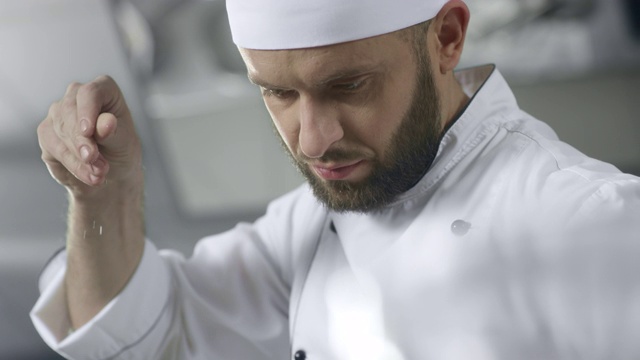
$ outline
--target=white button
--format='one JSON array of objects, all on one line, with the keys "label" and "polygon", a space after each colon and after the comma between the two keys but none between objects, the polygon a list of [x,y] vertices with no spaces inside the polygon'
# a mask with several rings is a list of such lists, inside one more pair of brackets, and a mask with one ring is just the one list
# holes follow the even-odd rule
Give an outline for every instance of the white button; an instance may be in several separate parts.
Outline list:
[{"label": "white button", "polygon": [[451,225],[451,230],[453,234],[460,237],[466,235],[471,227],[471,224],[463,220],[455,220]]}]

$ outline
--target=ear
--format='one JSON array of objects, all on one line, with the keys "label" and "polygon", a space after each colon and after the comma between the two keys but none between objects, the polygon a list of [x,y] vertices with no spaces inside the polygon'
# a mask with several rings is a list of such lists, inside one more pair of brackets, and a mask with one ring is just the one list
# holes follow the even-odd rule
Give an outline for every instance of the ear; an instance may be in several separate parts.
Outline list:
[{"label": "ear", "polygon": [[470,16],[469,10],[465,3],[461,0],[452,0],[447,2],[434,19],[433,27],[436,37],[437,58],[440,72],[444,74],[455,69],[460,59],[464,45],[465,38]]}]

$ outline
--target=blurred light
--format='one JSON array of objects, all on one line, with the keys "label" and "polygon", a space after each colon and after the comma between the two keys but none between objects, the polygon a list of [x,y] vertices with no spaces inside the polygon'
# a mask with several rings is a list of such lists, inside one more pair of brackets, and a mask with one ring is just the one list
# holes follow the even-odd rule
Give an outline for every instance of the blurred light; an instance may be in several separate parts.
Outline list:
[{"label": "blurred light", "polygon": [[100,0],[19,0],[13,1],[0,1],[0,127],[0,145],[32,144],[37,124],[47,115],[47,109],[52,102],[61,98],[68,84],[73,81],[86,82],[100,75],[107,73],[118,79],[124,92],[130,92],[131,85],[129,69],[120,36],[117,31],[109,1]]},{"label": "blurred light", "polygon": [[633,19],[627,0],[494,0],[465,0],[471,11],[471,21],[460,67],[466,67],[481,63],[495,63],[511,82],[528,83],[557,79],[575,78],[593,73],[618,69],[640,68],[640,42],[634,40],[632,32]]},{"label": "blurred light", "polygon": [[[384,316],[382,296],[376,280],[365,272],[357,269],[347,269],[331,275],[326,288],[326,301],[329,312],[328,316],[329,326],[328,334],[330,334],[332,345],[336,353],[340,353],[343,360],[404,360],[405,358],[395,344],[387,337],[384,325]],[[357,277],[353,274],[357,272]]]}]

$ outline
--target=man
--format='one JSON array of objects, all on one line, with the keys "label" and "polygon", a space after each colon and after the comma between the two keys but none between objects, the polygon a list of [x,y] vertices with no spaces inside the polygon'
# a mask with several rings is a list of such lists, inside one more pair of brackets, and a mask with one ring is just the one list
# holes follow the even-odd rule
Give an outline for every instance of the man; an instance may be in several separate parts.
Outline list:
[{"label": "man", "polygon": [[639,250],[640,180],[583,155],[558,140],[550,128],[519,110],[504,80],[492,65],[453,73],[463,48],[470,12],[461,0],[352,1],[326,0],[315,2],[247,0],[229,0],[227,4],[233,37],[247,66],[249,79],[259,86],[283,144],[309,183],[272,203],[263,218],[201,241],[188,261],[172,251],[159,252],[144,237],[142,219],[142,174],[140,146],[122,95],[113,81],[103,76],[88,84],[72,84],[38,129],[43,158],[54,178],[70,191],[70,208],[66,260],[46,269],[42,296],[32,312],[33,321],[47,343],[66,357],[77,359],[586,359],[634,358],[639,356],[640,312],[637,256]]}]

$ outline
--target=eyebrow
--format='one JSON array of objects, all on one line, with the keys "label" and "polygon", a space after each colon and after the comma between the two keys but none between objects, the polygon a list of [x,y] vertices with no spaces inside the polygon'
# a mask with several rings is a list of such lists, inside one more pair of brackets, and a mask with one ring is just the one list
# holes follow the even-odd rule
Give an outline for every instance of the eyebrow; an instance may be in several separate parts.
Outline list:
[{"label": "eyebrow", "polygon": [[[352,78],[366,75],[375,72],[383,66],[377,65],[375,66],[362,67],[356,68],[352,68],[342,69],[330,75],[316,84],[315,83],[314,87],[321,87],[338,81]],[[270,89],[280,89],[283,87],[275,85],[263,80],[253,76],[249,72],[247,75],[249,81],[255,85]]]},{"label": "eyebrow", "polygon": [[375,72],[381,66],[371,66],[369,67],[361,68],[345,69],[341,70],[323,80],[318,83],[318,85],[325,85],[340,81],[362,76]]},{"label": "eyebrow", "polygon": [[268,88],[271,87],[275,87],[270,84],[266,82],[254,77],[250,74],[248,72],[247,76],[249,81],[253,84],[259,86]]}]

